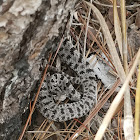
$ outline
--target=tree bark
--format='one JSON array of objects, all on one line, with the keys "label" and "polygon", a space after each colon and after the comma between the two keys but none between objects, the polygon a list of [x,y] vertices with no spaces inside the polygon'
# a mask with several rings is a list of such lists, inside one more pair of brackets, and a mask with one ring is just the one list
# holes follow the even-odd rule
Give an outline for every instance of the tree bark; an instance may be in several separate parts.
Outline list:
[{"label": "tree bark", "polygon": [[30,96],[37,82],[41,78],[41,73],[40,69],[42,64],[46,58],[47,55],[46,50],[51,47],[56,45],[58,42],[57,36],[62,37],[63,32],[70,12],[73,8],[75,4],[76,0],[65,0],[61,1],[57,0],[35,0],[8,0],[0,4],[1,4],[0,19],[0,139],[7,140],[13,140],[17,139],[20,133],[22,127],[23,115],[28,110]]}]

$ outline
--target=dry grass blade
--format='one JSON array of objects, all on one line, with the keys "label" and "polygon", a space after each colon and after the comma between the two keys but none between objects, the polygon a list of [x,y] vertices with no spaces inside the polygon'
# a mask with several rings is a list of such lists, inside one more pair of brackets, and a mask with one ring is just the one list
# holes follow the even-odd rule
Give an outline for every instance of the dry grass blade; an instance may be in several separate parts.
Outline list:
[{"label": "dry grass blade", "polygon": [[137,85],[136,93],[135,102],[135,140],[138,140],[139,136],[139,131],[140,127],[139,129],[140,119],[140,113],[139,115],[140,111],[140,61],[139,64],[139,68],[138,72]]},{"label": "dry grass blade", "polygon": [[[125,139],[128,140],[132,140],[134,139],[133,128],[133,121],[132,110],[130,96],[130,91],[128,87],[127,88],[127,89],[125,93],[124,94],[124,131]],[[128,50],[127,52],[127,36],[126,27],[127,29],[126,24],[126,15],[125,4],[125,0],[121,0],[121,13],[122,29],[122,41],[123,55],[123,59],[124,69],[127,76],[128,72],[128,68],[127,55]]]},{"label": "dry grass blade", "polygon": [[130,80],[132,76],[139,61],[140,57],[140,49],[139,49],[136,59],[126,79],[121,89],[113,101],[103,121],[96,135],[95,140],[100,140],[102,137],[105,131],[105,130],[107,127],[117,107],[122,99],[127,86],[128,86],[129,82],[129,80]]},{"label": "dry grass blade", "polygon": [[119,58],[118,54],[116,50],[115,45],[114,43],[111,35],[107,25],[103,17],[100,12],[95,6],[88,2],[86,2],[88,6],[90,6],[95,14],[101,26],[102,30],[104,34],[104,36],[106,40],[110,53],[112,57],[112,59],[118,74],[122,82],[125,80],[125,73],[123,68],[121,64],[121,62]]},{"label": "dry grass blade", "polygon": [[116,38],[119,48],[120,53],[123,60],[122,47],[122,35],[121,31],[120,22],[117,10],[116,1],[117,0],[114,0],[113,3],[113,7],[114,21],[114,26]]},{"label": "dry grass blade", "polygon": [[52,120],[47,127],[46,126],[45,133],[44,133],[40,136],[41,137],[37,139],[42,140],[43,140],[46,134],[53,122]]},{"label": "dry grass blade", "polygon": [[126,75],[128,73],[128,69],[127,58],[127,39],[126,24],[126,17],[125,4],[125,0],[121,0],[121,14],[122,28],[122,38],[123,52],[123,60],[124,68]]},{"label": "dry grass blade", "polygon": [[[89,34],[92,38],[94,40],[93,43],[96,42],[98,46],[102,51],[107,58],[111,64],[111,65],[106,61],[103,59],[102,60],[116,72],[116,69],[115,71],[114,66],[111,60],[110,59],[108,51],[104,48],[102,47],[104,46],[100,45],[99,41],[98,41],[90,29],[88,29],[88,32]],[[84,20],[82,19],[80,15],[79,16],[83,24],[86,26],[86,24]],[[89,48],[96,52],[94,49],[95,48],[90,47],[92,48]],[[102,58],[101,54],[99,57]],[[84,27],[84,26],[83,25],[83,27]],[[98,53],[97,52],[97,54],[98,54]]]},{"label": "dry grass blade", "polygon": [[[87,22],[86,27],[85,35],[84,42],[84,46],[83,57],[85,57],[86,49],[86,42],[88,30],[89,22],[91,11],[91,7],[89,10]],[[91,4],[92,2],[92,0],[91,0]]]},{"label": "dry grass blade", "polygon": [[[95,14],[98,20],[99,21],[102,28],[102,30],[106,39],[107,44],[110,51],[110,53],[112,57],[112,59],[118,74],[122,82],[123,83],[126,77],[127,71],[128,71],[127,60],[127,41],[126,28],[125,19],[124,21],[125,14],[123,14],[123,21],[124,19],[123,26],[123,44],[124,48],[123,53],[124,53],[123,57],[125,69],[125,72],[124,71],[123,66],[122,68],[121,62],[119,58],[118,54],[116,50],[115,45],[114,43],[111,35],[107,25],[103,17],[98,9],[93,5],[87,2],[86,1],[87,5],[89,5],[91,7]],[[125,110],[126,110],[125,112],[126,116],[125,118],[126,122],[125,120],[125,125],[123,126],[127,126],[131,127],[131,129],[128,129],[128,127],[124,128],[126,136],[130,136],[130,134],[133,139],[133,131],[132,129],[133,129],[131,107],[130,98],[130,94],[129,90],[127,90],[125,96],[126,101],[125,102]],[[132,131],[131,134],[129,130],[132,130]],[[125,13],[124,11],[123,9],[123,13]],[[128,124],[129,121],[129,126]],[[126,72],[126,75],[125,73]]]},{"label": "dry grass blade", "polygon": [[139,51],[138,51],[136,59],[126,79],[121,89],[113,101],[106,115],[105,116],[105,117],[95,137],[95,140],[101,140],[102,137],[110,121],[113,116],[114,113],[123,97],[125,91],[127,86],[128,86],[129,82],[129,80],[130,80],[132,76],[139,61],[140,57],[140,48]]},{"label": "dry grass blade", "polygon": [[[70,129],[69,130],[69,131],[73,131],[72,130],[76,124],[78,122],[73,120],[70,122],[74,122]],[[70,133],[68,133],[65,138],[64,140],[65,140],[69,139],[67,138],[70,137]],[[67,131],[68,129],[69,128],[64,129]]]},{"label": "dry grass blade", "polygon": [[[45,119],[37,131],[43,131],[43,130],[46,125],[48,121],[46,120]],[[40,137],[41,133],[40,132],[37,136],[37,133],[35,133],[31,140],[34,140],[36,136],[36,140],[37,139]]]}]

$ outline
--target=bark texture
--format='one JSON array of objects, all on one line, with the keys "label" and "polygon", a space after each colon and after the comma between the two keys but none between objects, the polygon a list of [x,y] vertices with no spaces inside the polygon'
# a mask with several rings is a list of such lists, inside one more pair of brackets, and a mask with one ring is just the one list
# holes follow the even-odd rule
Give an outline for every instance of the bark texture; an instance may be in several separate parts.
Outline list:
[{"label": "bark texture", "polygon": [[17,139],[21,131],[23,114],[25,113],[28,108],[29,104],[29,100],[31,93],[35,87],[37,81],[41,77],[41,73],[40,68],[43,62],[46,58],[46,50],[52,46],[55,46],[57,42],[55,38],[62,35],[70,12],[73,8],[75,4],[76,0],[65,0],[61,1],[57,0],[21,0],[8,0],[0,4],[0,67],[0,139],[7,140],[13,140]]}]

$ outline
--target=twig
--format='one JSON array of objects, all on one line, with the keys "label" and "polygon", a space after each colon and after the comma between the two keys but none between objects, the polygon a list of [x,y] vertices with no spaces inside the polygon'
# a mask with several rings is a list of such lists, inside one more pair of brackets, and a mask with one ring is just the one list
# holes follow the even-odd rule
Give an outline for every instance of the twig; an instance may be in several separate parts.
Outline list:
[{"label": "twig", "polygon": [[[42,79],[38,89],[37,93],[35,97],[35,99],[32,106],[30,113],[27,120],[22,132],[22,133],[19,138],[18,140],[22,140],[22,138],[24,134],[26,129],[31,117],[36,103],[39,95],[40,90],[46,75],[46,73],[48,69],[52,54],[52,52],[49,57],[48,64],[46,66]],[[56,57],[62,43],[63,39],[64,38],[62,38],[60,43],[58,47],[54,57],[50,65],[51,67]]]},{"label": "twig", "polygon": [[[31,117],[33,113],[34,108],[38,98],[40,90],[41,90],[41,87],[45,78],[47,70],[48,70],[49,64],[48,64],[47,63],[45,70],[40,84],[36,95],[35,98],[35,99],[32,106],[30,113],[27,120],[22,132],[18,140],[22,140],[24,134],[29,122]],[[48,63],[50,63],[51,58],[52,54],[50,54],[49,58]]]}]

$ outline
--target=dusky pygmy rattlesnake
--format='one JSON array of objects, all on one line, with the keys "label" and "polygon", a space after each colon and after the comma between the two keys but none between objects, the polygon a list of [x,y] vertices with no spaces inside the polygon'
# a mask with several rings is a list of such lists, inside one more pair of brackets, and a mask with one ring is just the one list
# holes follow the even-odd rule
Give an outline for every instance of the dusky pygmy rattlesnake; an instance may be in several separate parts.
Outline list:
[{"label": "dusky pygmy rattlesnake", "polygon": [[[60,122],[69,120],[74,118],[78,118],[83,116],[85,115],[92,109],[96,102],[96,91],[97,85],[95,79],[95,74],[92,67],[91,66],[86,60],[73,46],[66,38],[58,53],[62,62],[66,63],[71,69],[77,73],[77,76],[75,77],[70,76],[62,72],[63,73],[56,73],[52,75],[47,77],[42,86],[42,88],[40,92],[38,103],[39,103],[38,106],[39,110],[43,116],[51,120],[52,120]],[[71,103],[61,104],[57,104],[53,95],[56,95],[60,97],[63,95],[71,100]],[[74,88],[73,84],[78,84],[82,86],[82,91],[78,91]]]}]

